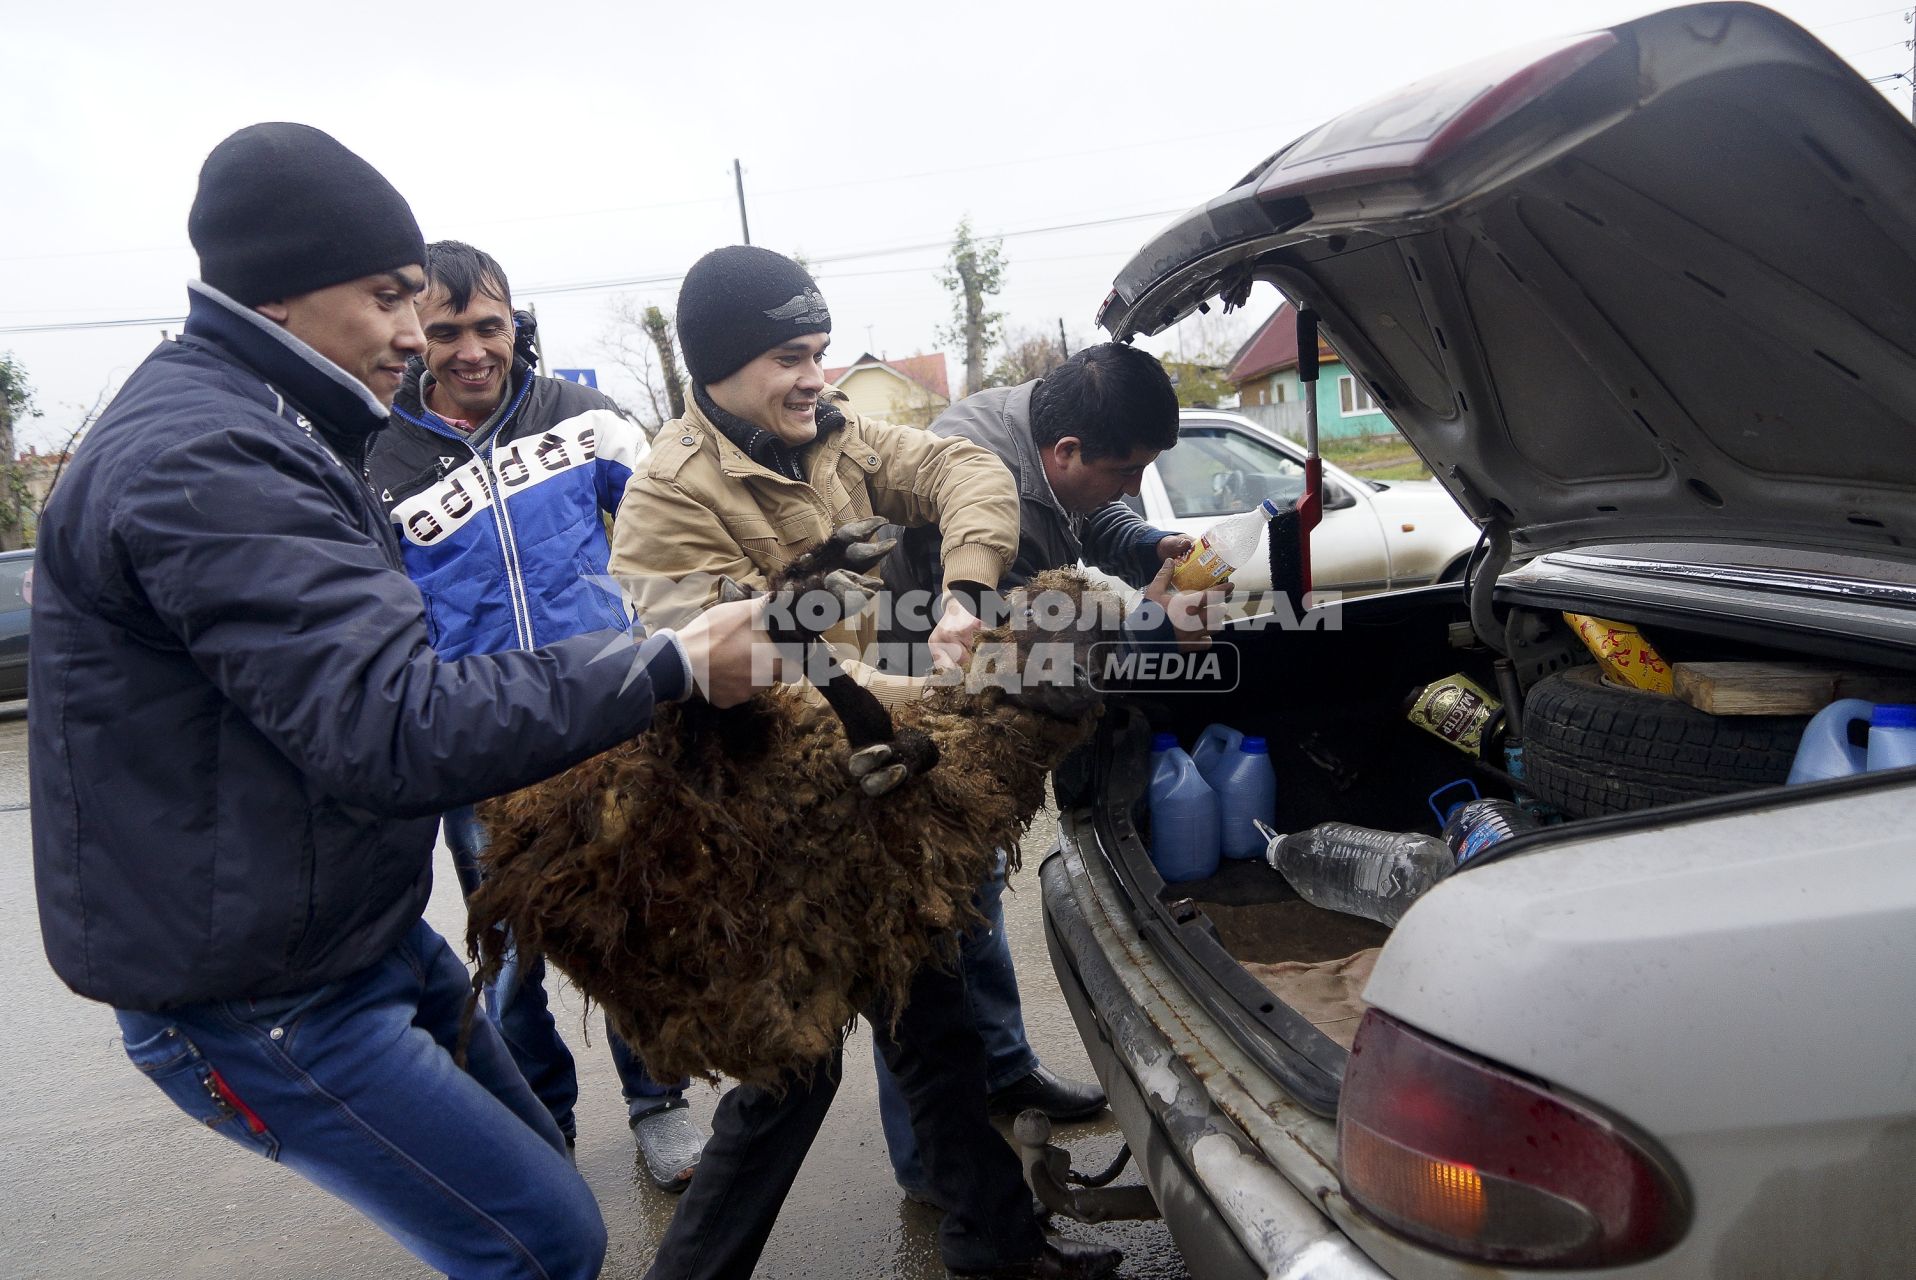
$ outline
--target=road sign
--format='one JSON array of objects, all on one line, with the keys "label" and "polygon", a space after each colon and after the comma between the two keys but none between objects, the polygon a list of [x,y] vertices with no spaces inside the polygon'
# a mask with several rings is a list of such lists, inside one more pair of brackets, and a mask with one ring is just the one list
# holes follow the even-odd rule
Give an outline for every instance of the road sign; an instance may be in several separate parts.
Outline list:
[{"label": "road sign", "polygon": [[560,379],[575,382],[592,388],[597,389],[596,369],[562,368],[552,370],[553,376]]}]

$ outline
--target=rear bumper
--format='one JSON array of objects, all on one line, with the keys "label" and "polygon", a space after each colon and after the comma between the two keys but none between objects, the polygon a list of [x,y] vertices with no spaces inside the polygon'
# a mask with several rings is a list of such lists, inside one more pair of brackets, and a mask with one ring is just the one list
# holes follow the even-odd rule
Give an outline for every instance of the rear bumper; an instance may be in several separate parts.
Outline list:
[{"label": "rear bumper", "polygon": [[[1297,1183],[1319,1187],[1319,1197],[1337,1197],[1334,1174],[1311,1149],[1328,1150],[1328,1124],[1289,1101],[1203,1030],[1203,1016],[1137,943],[1136,931],[1105,912],[1116,891],[1101,867],[1093,867],[1077,848],[1067,819],[1063,842],[1041,867],[1046,938],[1054,969],[1097,1074],[1192,1275],[1219,1280],[1280,1276],[1288,1280],[1389,1280]],[[1298,1168],[1281,1171],[1264,1153],[1263,1144],[1281,1145]],[[1317,1126],[1310,1143],[1278,1130],[1286,1125]]]}]

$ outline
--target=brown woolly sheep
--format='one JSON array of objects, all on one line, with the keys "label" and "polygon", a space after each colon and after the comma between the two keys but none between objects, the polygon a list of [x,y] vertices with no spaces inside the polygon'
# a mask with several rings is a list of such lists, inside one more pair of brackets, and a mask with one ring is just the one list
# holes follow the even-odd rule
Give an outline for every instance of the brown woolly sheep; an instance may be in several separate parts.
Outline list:
[{"label": "brown woolly sheep", "polygon": [[[948,684],[894,713],[897,741],[918,740],[910,769],[880,769],[903,779],[883,796],[867,749],[863,784],[848,771],[848,752],[874,736],[842,698],[848,678],[825,688],[835,711],[780,686],[724,712],[698,701],[662,708],[648,732],[551,779],[480,807],[490,835],[485,882],[471,900],[469,942],[485,980],[498,971],[511,938],[525,955],[542,954],[599,1004],[659,1079],[720,1073],[763,1086],[826,1061],[868,1003],[897,1009],[919,964],[949,962],[953,930],[976,917],[970,902],[1001,848],[1012,851],[1043,799],[1046,773],[1091,733],[1099,701],[1082,684],[1014,692],[977,677],[1046,642],[1050,658],[1083,661],[1092,631],[1045,631],[1014,594],[1012,623],[982,633],[966,685]],[[1043,573],[1023,594],[1056,592],[1083,616],[1114,617],[1116,601],[1074,572]],[[846,558],[840,535],[836,564],[870,564],[866,550]],[[817,582],[820,564],[793,565],[781,582],[806,569]]]}]

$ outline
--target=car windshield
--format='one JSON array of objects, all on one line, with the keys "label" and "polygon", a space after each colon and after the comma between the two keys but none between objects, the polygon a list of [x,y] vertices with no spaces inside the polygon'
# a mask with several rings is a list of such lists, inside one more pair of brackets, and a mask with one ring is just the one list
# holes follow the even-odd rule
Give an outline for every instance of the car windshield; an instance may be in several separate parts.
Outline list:
[{"label": "car windshield", "polygon": [[1178,518],[1222,516],[1248,510],[1269,496],[1282,504],[1295,499],[1303,489],[1303,468],[1282,450],[1243,431],[1221,426],[1186,427],[1180,431],[1177,446],[1161,454],[1156,465],[1174,515]]},{"label": "car windshield", "polygon": [[0,561],[0,613],[28,607],[27,586],[33,564],[30,558]]}]

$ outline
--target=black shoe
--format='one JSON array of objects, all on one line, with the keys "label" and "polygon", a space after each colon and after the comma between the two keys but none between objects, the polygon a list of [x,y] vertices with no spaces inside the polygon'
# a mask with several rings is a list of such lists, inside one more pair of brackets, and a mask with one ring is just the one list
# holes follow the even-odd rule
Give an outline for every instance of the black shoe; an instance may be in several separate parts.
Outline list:
[{"label": "black shoe", "polygon": [[988,1106],[992,1115],[1015,1115],[1028,1108],[1035,1108],[1054,1121],[1068,1122],[1088,1119],[1105,1109],[1106,1096],[1096,1084],[1062,1079],[1041,1066],[1028,1075],[989,1095]]},{"label": "black shoe", "polygon": [[1025,1262],[980,1270],[948,1269],[953,1276],[982,1277],[991,1280],[1096,1280],[1114,1273],[1124,1258],[1121,1251],[1109,1246],[1080,1241],[1061,1236],[1048,1236],[1038,1257]]},{"label": "black shoe", "polygon": [[[941,1214],[948,1212],[947,1207],[936,1198],[929,1188],[911,1187],[900,1184],[900,1189],[907,1201]],[[1042,1223],[1048,1222],[1053,1212],[1034,1195],[1030,1201],[1032,1217]]]}]

